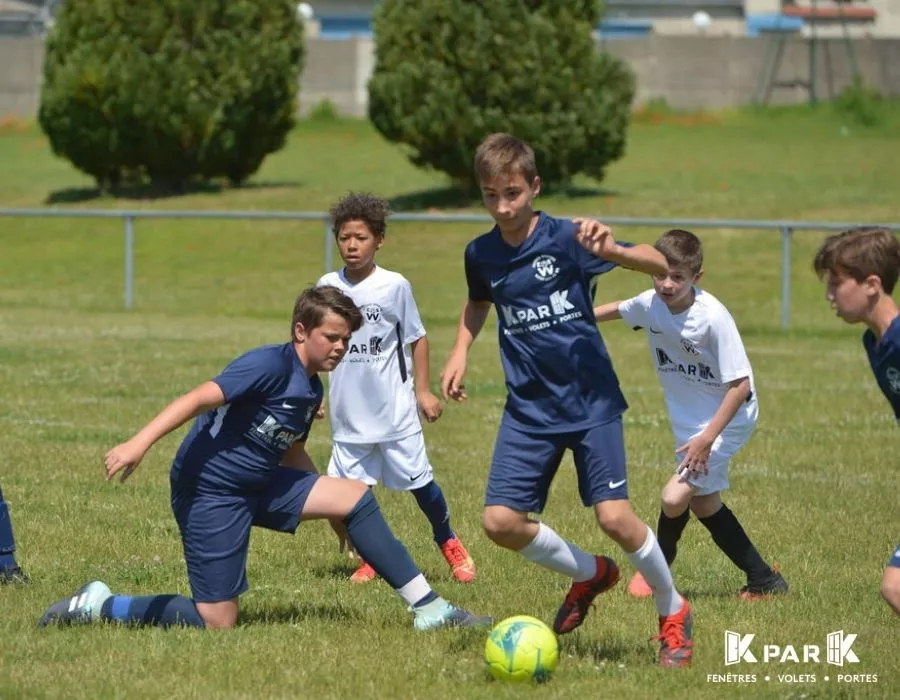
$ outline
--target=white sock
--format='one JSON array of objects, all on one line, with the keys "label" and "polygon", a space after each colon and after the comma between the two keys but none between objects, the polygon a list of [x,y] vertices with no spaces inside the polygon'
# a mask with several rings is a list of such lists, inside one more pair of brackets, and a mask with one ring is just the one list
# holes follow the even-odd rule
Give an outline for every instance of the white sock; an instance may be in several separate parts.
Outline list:
[{"label": "white sock", "polygon": [[683,605],[683,600],[680,594],[676,591],[670,571],[652,529],[647,526],[647,538],[637,551],[627,554],[631,562],[642,575],[654,593],[654,597],[659,616],[666,616],[674,614],[680,611]]},{"label": "white sock", "polygon": [[424,576],[420,573],[415,577],[403,586],[395,591],[409,606],[413,606],[433,591]]},{"label": "white sock", "polygon": [[584,581],[593,578],[596,574],[596,560],[594,556],[585,552],[562,538],[554,530],[540,522],[537,536],[527,545],[520,552],[525,558],[551,570],[565,575],[577,582]]}]

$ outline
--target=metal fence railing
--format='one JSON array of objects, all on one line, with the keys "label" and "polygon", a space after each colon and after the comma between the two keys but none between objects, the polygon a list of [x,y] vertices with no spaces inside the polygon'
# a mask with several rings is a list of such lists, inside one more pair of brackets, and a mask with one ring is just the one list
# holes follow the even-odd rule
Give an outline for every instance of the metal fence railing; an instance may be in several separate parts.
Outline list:
[{"label": "metal fence railing", "polygon": [[[304,211],[215,211],[64,209],[0,209],[0,217],[34,217],[120,219],[124,225],[124,307],[131,310],[134,303],[134,255],[135,223],[136,219],[205,219],[321,221],[324,228],[324,271],[331,271],[334,266],[333,237],[328,213]],[[769,230],[781,234],[781,296],[780,323],[784,330],[790,326],[791,266],[792,237],[795,231],[841,231],[856,225],[856,223],[764,220],[635,218],[621,217],[602,217],[603,222],[613,226],[659,228]],[[391,221],[442,223],[473,223],[492,224],[490,217],[480,214],[427,214],[397,213],[391,215]],[[900,224],[884,224],[893,231],[900,231]]]}]

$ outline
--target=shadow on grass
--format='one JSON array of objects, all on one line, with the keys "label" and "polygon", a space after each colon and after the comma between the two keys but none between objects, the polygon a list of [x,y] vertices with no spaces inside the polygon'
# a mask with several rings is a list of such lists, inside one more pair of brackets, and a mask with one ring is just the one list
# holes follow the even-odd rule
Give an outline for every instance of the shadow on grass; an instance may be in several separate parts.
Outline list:
[{"label": "shadow on grass", "polygon": [[[357,585],[355,584],[349,584],[349,578],[359,566],[358,561],[348,559],[346,564],[334,564],[326,566],[311,567],[310,572],[313,576],[322,578],[348,581],[348,585]],[[430,582],[452,582],[454,580],[449,570],[445,569],[430,569],[426,567],[420,570]],[[362,585],[371,585],[371,583],[367,583]]]},{"label": "shadow on grass", "polygon": [[222,182],[201,182],[191,183],[177,190],[161,188],[146,184],[125,185],[105,191],[95,187],[80,187],[66,188],[52,192],[45,199],[44,204],[73,204],[108,198],[134,200],[151,200],[166,199],[198,194],[218,194],[228,191],[285,188],[299,188],[304,186],[303,182],[280,181],[251,181],[237,186]]},{"label": "shadow on grass", "polygon": [[649,643],[627,643],[620,641],[612,641],[601,643],[594,642],[579,636],[560,638],[560,657],[564,654],[585,659],[592,659],[595,663],[606,662],[622,662],[628,658],[655,653],[656,649]]},{"label": "shadow on grass", "polygon": [[251,625],[292,624],[305,621],[321,621],[346,623],[364,621],[364,616],[357,610],[336,605],[327,605],[297,603],[286,606],[268,607],[261,609],[253,609],[241,612],[240,625]]},{"label": "shadow on grass", "polygon": [[679,591],[682,595],[690,601],[701,599],[714,600],[724,600],[728,599],[738,601],[738,594],[737,590],[718,589],[714,590],[706,590],[688,589]]},{"label": "shadow on grass", "polygon": [[479,191],[471,190],[456,186],[448,186],[440,188],[433,188],[398,195],[389,199],[391,209],[396,212],[414,212],[432,209],[450,209],[469,208],[481,205]]},{"label": "shadow on grass", "polygon": [[[470,190],[456,186],[446,186],[396,195],[389,200],[392,209],[396,212],[405,212],[426,211],[430,209],[457,209],[481,207],[481,194],[476,190]],[[542,193],[546,195],[577,199],[622,196],[619,192],[599,187],[568,185],[559,187],[543,186]]]}]

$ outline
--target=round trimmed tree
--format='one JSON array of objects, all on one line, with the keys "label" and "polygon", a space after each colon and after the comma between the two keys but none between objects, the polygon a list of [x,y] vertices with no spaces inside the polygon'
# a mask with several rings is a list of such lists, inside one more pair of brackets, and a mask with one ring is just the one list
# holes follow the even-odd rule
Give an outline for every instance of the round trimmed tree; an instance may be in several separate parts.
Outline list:
[{"label": "round trimmed tree", "polygon": [[190,180],[223,177],[240,184],[257,170],[266,156],[282,147],[294,122],[295,104],[304,50],[303,25],[291,0],[157,0],[151,3],[128,0],[65,0],[47,42],[39,121],[55,153],[95,179],[101,188],[118,185],[123,179],[150,180],[157,188],[180,189]]},{"label": "round trimmed tree", "polygon": [[551,185],[565,185],[578,172],[602,180],[607,164],[623,156],[635,78],[622,61],[598,51],[592,33],[600,18],[603,2],[590,0],[382,0],[375,14],[376,62],[369,86],[369,116],[376,127],[388,140],[406,145],[412,163],[447,173],[455,182],[466,187],[474,187],[473,160],[477,146],[488,133],[506,131],[526,141],[534,148],[542,178]]}]

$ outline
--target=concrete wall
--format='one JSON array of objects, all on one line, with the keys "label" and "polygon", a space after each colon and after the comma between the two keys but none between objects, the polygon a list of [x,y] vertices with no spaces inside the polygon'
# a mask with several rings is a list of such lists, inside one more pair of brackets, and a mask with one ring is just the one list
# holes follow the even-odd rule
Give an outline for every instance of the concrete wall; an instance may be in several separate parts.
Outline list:
[{"label": "concrete wall", "polygon": [[39,103],[39,89],[43,60],[43,49],[42,40],[37,37],[0,37],[0,118],[7,115],[29,117],[36,115]]},{"label": "concrete wall", "polygon": [[[714,109],[751,103],[766,55],[772,45],[767,38],[666,36],[654,36],[604,41],[605,49],[627,61],[638,76],[638,104],[653,98],[664,98],[674,107],[688,109]],[[329,40],[309,39],[307,61],[302,77],[299,110],[303,115],[325,99],[330,100],[342,114],[361,117],[366,115],[367,83],[374,64],[374,45],[370,39]],[[42,58],[42,42],[38,37],[0,38],[0,118],[9,115],[32,118],[37,110]],[[886,95],[900,98],[900,39],[858,39],[853,42],[856,58],[865,81]],[[843,41],[823,40],[820,44],[818,94],[825,99],[836,94],[850,83],[850,66]],[[786,45],[778,77],[782,81],[804,81],[809,75],[809,53],[805,42],[793,38]],[[807,94],[801,87],[773,89],[772,103],[795,103],[805,101]]]},{"label": "concrete wall", "polygon": [[[727,37],[708,37],[701,40],[687,37],[667,36],[652,36],[644,38],[605,42],[606,50],[627,62],[638,76],[638,103],[657,97],[665,98],[672,106],[686,109],[728,107],[751,103],[767,54],[774,46],[769,38]],[[854,54],[864,80],[884,94],[895,97],[900,96],[900,40],[867,39],[853,41]],[[823,99],[835,96],[851,83],[851,69],[844,41],[829,39],[819,42],[817,93]],[[808,80],[810,72],[808,43],[798,38],[786,42],[777,77],[779,82]],[[808,93],[799,85],[793,88],[773,88],[772,104],[787,104],[805,102]]]}]

